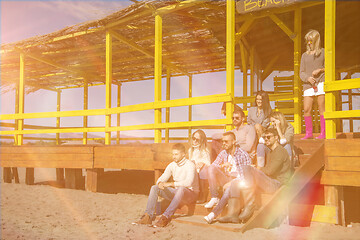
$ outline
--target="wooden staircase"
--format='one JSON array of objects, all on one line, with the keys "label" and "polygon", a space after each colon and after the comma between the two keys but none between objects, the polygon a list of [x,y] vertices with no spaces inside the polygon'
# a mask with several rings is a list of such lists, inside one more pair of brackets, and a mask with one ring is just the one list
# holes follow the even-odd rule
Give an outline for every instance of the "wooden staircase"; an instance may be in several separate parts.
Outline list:
[{"label": "wooden staircase", "polygon": [[297,196],[300,192],[324,166],[324,140],[296,140],[295,144],[299,150],[299,155],[300,165],[295,171],[292,177],[289,181],[287,185],[281,187],[278,191],[271,195],[266,194],[262,194],[261,199],[261,206],[245,224],[222,224],[218,223],[214,224],[208,224],[198,215],[205,215],[211,212],[198,203],[191,212],[187,212],[189,209],[185,206],[177,211],[178,214],[184,214],[188,213],[188,215],[194,214],[196,216],[190,216],[178,218],[175,218],[174,221],[190,224],[216,228],[230,231],[243,232],[255,228],[269,228],[277,223],[278,219],[288,211],[287,207]]}]

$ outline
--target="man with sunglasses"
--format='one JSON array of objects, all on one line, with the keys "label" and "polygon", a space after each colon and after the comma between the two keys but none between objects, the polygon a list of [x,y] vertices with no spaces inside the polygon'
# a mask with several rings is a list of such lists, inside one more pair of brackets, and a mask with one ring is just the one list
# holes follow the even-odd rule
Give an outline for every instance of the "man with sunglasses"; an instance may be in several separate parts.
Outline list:
[{"label": "man with sunglasses", "polygon": [[251,165],[251,160],[247,152],[236,146],[236,138],[235,134],[231,131],[224,133],[222,139],[222,145],[224,150],[220,152],[215,161],[209,166],[208,171],[208,178],[211,197],[210,201],[203,207],[207,208],[211,208],[218,204],[220,199],[219,194],[218,188],[223,187],[227,184],[229,185],[232,180],[236,178],[243,178],[244,173],[243,172],[242,165]]},{"label": "man with sunglasses", "polygon": [[256,188],[265,193],[274,193],[282,185],[286,183],[291,176],[289,155],[285,149],[278,142],[279,138],[276,129],[266,129],[264,135],[265,143],[269,150],[267,156],[265,166],[259,169],[246,165],[242,165],[243,177],[234,179],[230,182],[230,186],[227,190],[216,208],[208,215],[204,218],[208,223],[212,223],[216,217],[216,216],[220,214],[223,206],[226,201],[228,202],[228,214],[218,220],[221,222],[228,223],[237,223],[246,222],[253,214],[255,207],[255,190]]}]

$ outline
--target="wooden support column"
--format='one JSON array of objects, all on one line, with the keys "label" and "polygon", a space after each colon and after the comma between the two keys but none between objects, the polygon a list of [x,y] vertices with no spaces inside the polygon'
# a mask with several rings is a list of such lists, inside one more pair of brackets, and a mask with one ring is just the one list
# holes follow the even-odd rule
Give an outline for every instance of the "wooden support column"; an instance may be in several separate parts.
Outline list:
[{"label": "wooden support column", "polygon": [[[189,96],[187,97],[192,98],[192,75],[190,75],[189,78]],[[192,120],[192,107],[190,104],[188,112],[188,121],[191,122]],[[188,130],[188,134],[189,144],[191,141],[192,129],[190,126]]]},{"label": "wooden support column", "polygon": [[226,103],[226,113],[227,111],[226,118],[227,120],[226,131],[232,130],[232,114],[233,110],[234,88],[234,82],[235,60],[235,0],[227,0],[226,13],[227,14],[226,19],[226,93],[231,96],[232,101]]},{"label": "wooden support column", "polygon": [[[64,178],[64,168],[56,168],[56,180],[59,185],[63,184],[65,179]],[[58,90],[57,93],[57,112],[60,112],[61,110],[61,90]],[[60,137],[60,133],[56,133],[56,145],[60,145],[61,144]],[[56,120],[56,127],[59,128],[60,128],[60,117],[57,117]]]},{"label": "wooden support column", "polygon": [[[167,68],[166,89],[166,100],[170,100],[170,96],[171,78],[171,69],[169,68]],[[170,131],[168,127],[165,131],[165,143],[169,143]],[[170,121],[170,108],[166,108],[166,123],[169,123]]]},{"label": "wooden support column", "polygon": [[[122,84],[120,83],[118,83],[117,96],[117,107],[120,107],[121,105],[121,90]],[[117,131],[117,133],[116,144],[120,144],[120,131]],[[118,113],[117,116],[117,125],[119,128],[120,124],[120,113]]]},{"label": "wooden support column", "polygon": [[[335,69],[335,27],[336,5],[336,1],[325,1],[325,85],[330,82],[335,81],[336,74]],[[334,92],[325,92],[325,116],[328,111],[330,113],[335,111],[335,96]],[[326,119],[326,139],[336,139],[336,125],[334,119]]]},{"label": "wooden support column", "polygon": [[[111,106],[111,95],[112,75],[112,38],[111,34],[108,30],[106,33],[106,104],[105,108],[110,110]],[[111,127],[111,116],[110,114],[106,114],[105,119],[105,144],[110,146],[111,142],[111,132],[107,130],[109,129],[107,128]]]},{"label": "wooden support column", "polygon": [[[22,53],[20,53],[20,74],[19,79],[18,104],[18,113],[24,113],[24,100],[25,96],[24,92],[25,76],[25,55]],[[29,185],[34,184],[34,168],[26,168],[26,170],[25,183]],[[19,146],[23,145],[23,134],[18,134],[17,137],[17,145]],[[18,122],[18,130],[23,130],[24,120],[25,119],[19,119]]]},{"label": "wooden support column", "polygon": [[[248,96],[247,92],[248,88],[248,82],[247,65],[247,59],[246,59],[247,54],[246,49],[242,41],[239,42],[240,47],[241,59],[242,65],[243,83],[243,97],[244,97]],[[244,103],[243,106],[243,110],[246,111],[247,109],[247,103]]]},{"label": "wooden support column", "polygon": [[[84,78],[84,87],[83,104],[83,108],[84,110],[88,110],[88,82],[87,78]],[[88,116],[83,116],[83,127],[86,128],[88,127]],[[83,144],[86,145],[88,140],[87,139],[87,132],[83,132]]]},{"label": "wooden support column", "polygon": [[251,47],[250,52],[250,61],[249,59],[250,65],[250,95],[253,96],[254,94],[254,89],[255,77],[255,73],[254,69],[255,65],[255,55],[254,57],[255,51],[255,47],[253,47],[255,46]]},{"label": "wooden support column", "polygon": [[[156,14],[155,19],[155,43],[154,74],[154,102],[158,102],[161,101],[161,92],[162,70],[162,16]],[[161,123],[161,109],[155,109],[154,112],[154,120],[155,126]],[[162,133],[161,129],[155,129],[154,136],[154,142],[157,143],[161,143],[162,139]]]},{"label": "wooden support column", "polygon": [[301,82],[300,77],[300,72],[301,50],[301,38],[302,40],[301,32],[302,12],[301,8],[297,8],[295,11],[294,18],[294,31],[296,35],[294,39],[294,130],[295,134],[297,134],[301,133],[301,115],[302,117],[301,103],[302,99],[301,98],[302,95],[300,86]]}]

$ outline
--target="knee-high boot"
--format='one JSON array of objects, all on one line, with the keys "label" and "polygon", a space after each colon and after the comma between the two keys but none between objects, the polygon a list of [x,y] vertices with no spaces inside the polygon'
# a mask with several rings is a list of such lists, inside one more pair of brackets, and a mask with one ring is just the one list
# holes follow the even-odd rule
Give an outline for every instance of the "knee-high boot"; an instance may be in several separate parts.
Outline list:
[{"label": "knee-high boot", "polygon": [[301,140],[309,139],[313,138],[313,134],[312,117],[310,116],[304,116],[306,130],[306,134],[305,137],[301,138]]},{"label": "knee-high boot", "polygon": [[325,120],[323,115],[320,115],[320,127],[321,129],[320,134],[317,138],[316,136],[316,139],[325,139],[326,135],[325,134]]},{"label": "knee-high boot", "polygon": [[255,207],[255,192],[254,188],[247,188],[249,189],[244,189],[243,188],[242,193],[244,200],[244,207],[239,216],[239,221],[244,223],[253,215]]},{"label": "knee-high boot", "polygon": [[228,209],[227,215],[218,219],[219,222],[224,223],[239,223],[240,221],[238,217],[242,206],[240,198],[230,198],[228,201]]}]

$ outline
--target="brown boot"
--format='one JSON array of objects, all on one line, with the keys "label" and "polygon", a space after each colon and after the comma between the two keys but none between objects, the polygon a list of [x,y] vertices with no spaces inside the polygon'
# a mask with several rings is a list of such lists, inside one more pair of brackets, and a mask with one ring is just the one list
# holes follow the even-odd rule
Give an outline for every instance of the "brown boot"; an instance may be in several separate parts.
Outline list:
[{"label": "brown boot", "polygon": [[244,200],[244,207],[239,216],[239,221],[244,223],[253,215],[256,203],[255,202],[255,192],[253,188],[248,188],[250,189],[243,189],[242,192]]},{"label": "brown boot", "polygon": [[224,223],[238,223],[240,222],[239,217],[238,218],[242,206],[241,201],[241,199],[237,198],[230,198],[228,201],[228,211],[227,215],[218,219],[219,222]]},{"label": "brown boot", "polygon": [[140,220],[137,221],[132,223],[132,224],[137,225],[141,224],[146,225],[151,225],[152,223],[152,218],[149,214],[145,213],[140,219]]}]

